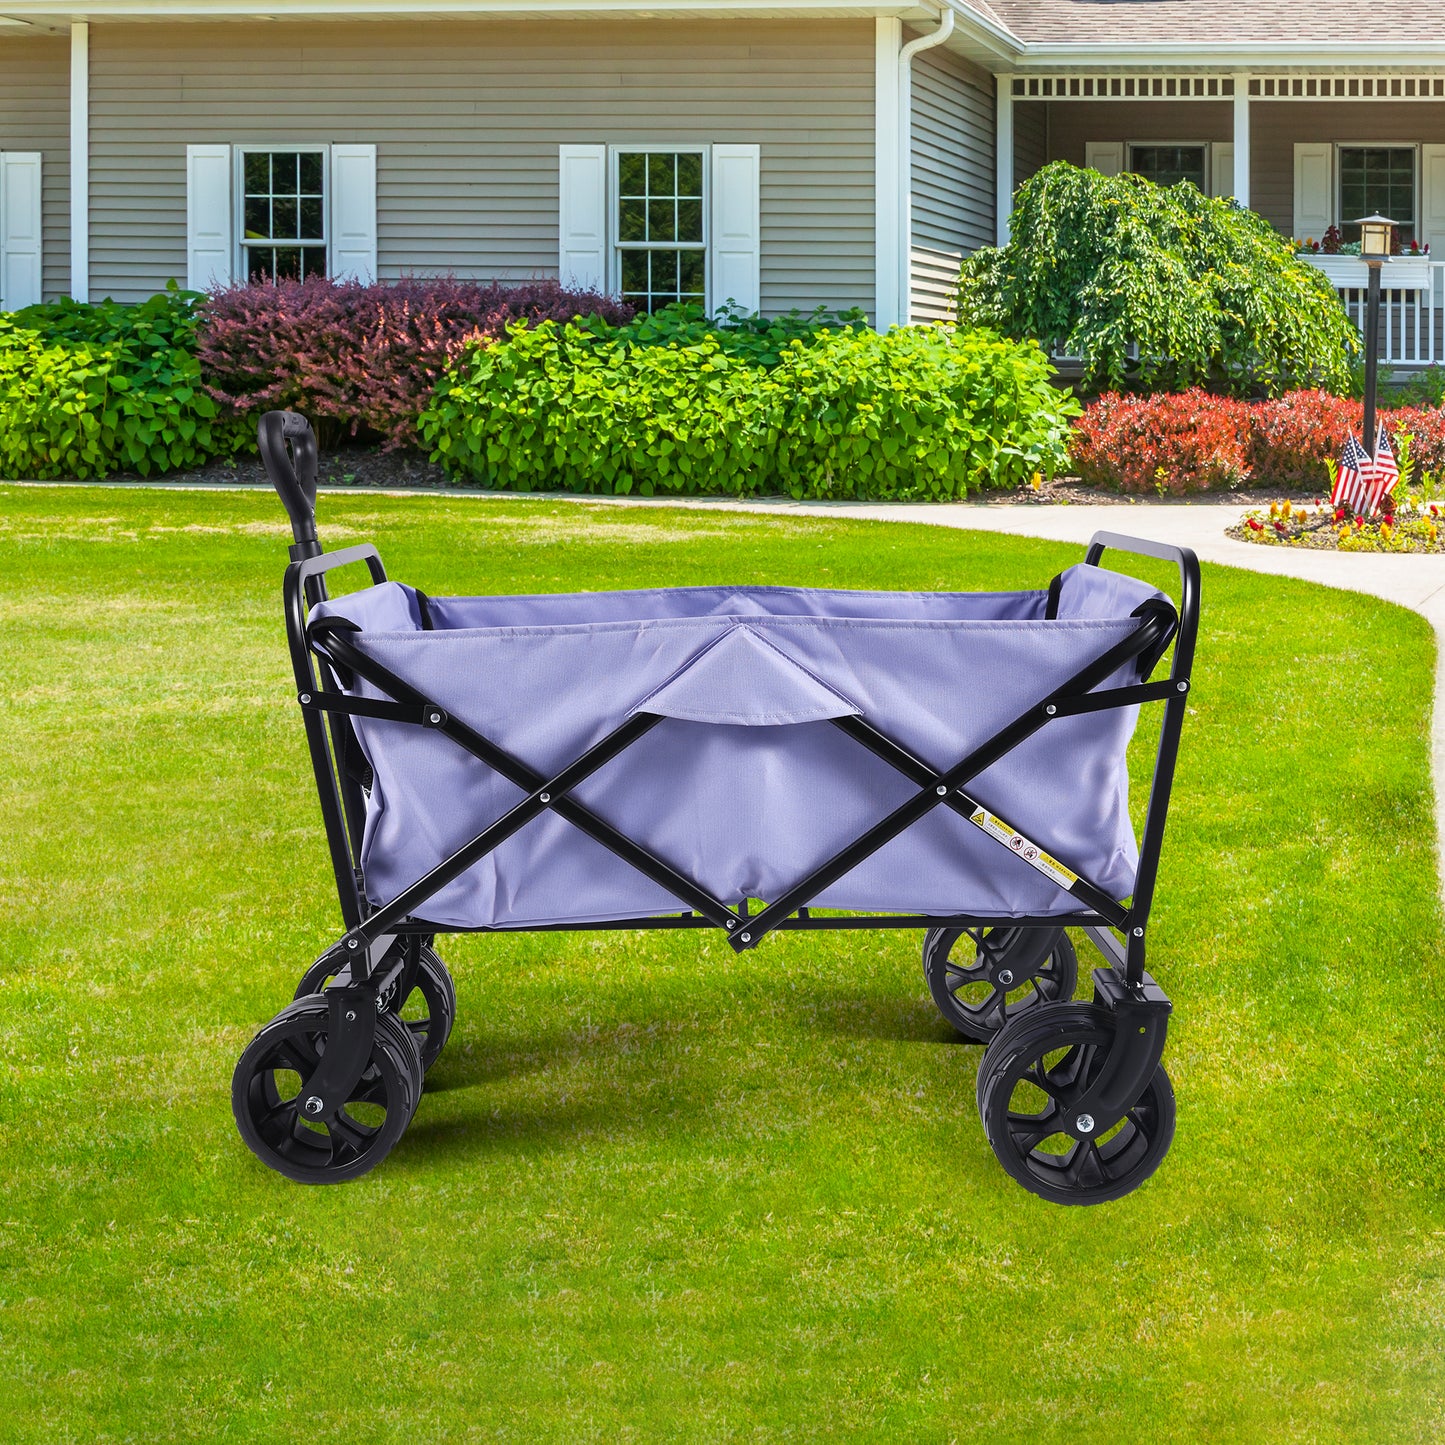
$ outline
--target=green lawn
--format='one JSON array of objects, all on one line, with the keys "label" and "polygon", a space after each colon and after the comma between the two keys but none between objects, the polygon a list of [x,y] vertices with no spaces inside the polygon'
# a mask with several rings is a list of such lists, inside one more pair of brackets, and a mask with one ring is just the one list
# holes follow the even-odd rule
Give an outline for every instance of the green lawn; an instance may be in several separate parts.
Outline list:
[{"label": "green lawn", "polygon": [[[459,1024],[407,1135],[381,1168],[351,1186],[307,1190],[264,1170],[235,1136],[228,1098],[234,1060],[338,925],[279,621],[286,532],[269,495],[2,488],[0,499],[0,1438],[9,1441],[557,1440],[1424,1441],[1445,1436],[1445,1039],[1426,738],[1434,645],[1423,619],[1356,595],[1208,568],[1200,659],[1152,937],[1151,965],[1177,1006],[1166,1060],[1179,1097],[1179,1136],[1158,1175],[1124,1202],[1063,1210],[1024,1193],[993,1160],[973,1106],[978,1048],[955,1043],[926,997],[915,934],[784,935],[739,958],[711,935],[542,935],[445,941],[460,995]],[[326,542],[374,536],[394,574],[436,594],[750,581],[931,589],[1040,586],[1074,549],[939,529],[526,501],[325,496]]]}]

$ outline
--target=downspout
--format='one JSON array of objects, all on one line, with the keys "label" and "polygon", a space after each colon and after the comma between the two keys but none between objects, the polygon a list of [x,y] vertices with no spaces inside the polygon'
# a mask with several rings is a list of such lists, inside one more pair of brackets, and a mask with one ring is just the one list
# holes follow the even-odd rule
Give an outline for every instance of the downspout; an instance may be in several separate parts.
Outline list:
[{"label": "downspout", "polygon": [[943,44],[953,32],[955,20],[954,10],[945,6],[941,11],[937,28],[903,46],[898,56],[899,152],[898,169],[901,197],[901,232],[899,248],[899,308],[903,322],[908,325],[912,320],[911,266],[912,234],[911,135],[911,66],[914,55]]}]

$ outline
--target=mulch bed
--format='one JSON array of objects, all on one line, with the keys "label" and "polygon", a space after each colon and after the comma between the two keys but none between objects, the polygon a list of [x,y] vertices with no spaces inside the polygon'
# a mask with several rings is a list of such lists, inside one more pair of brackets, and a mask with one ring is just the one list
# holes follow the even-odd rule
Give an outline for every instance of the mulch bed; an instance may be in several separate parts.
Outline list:
[{"label": "mulch bed", "polygon": [[[322,453],[319,485],[371,489],[456,489],[439,466],[430,462],[423,453],[411,451],[383,452],[372,446],[345,445]],[[966,499],[971,504],[1034,506],[1136,503],[1142,505],[1175,505],[1236,503],[1242,508],[1265,505],[1292,495],[1298,501],[1300,495],[1277,488],[1255,488],[1224,493],[1199,493],[1188,497],[1131,495],[1087,486],[1075,478],[1059,478],[1045,484],[1037,491],[1026,484],[1008,492],[975,492]],[[267,479],[259,457],[252,456],[149,479],[187,485],[266,485]],[[113,481],[147,480],[133,474],[115,474]]]}]

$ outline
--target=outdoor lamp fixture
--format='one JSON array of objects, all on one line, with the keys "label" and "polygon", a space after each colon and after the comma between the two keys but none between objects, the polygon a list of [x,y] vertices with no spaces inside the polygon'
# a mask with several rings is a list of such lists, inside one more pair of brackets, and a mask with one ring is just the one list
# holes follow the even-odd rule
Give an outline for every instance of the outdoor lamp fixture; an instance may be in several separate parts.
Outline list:
[{"label": "outdoor lamp fixture", "polygon": [[1396,223],[1380,214],[1358,219],[1361,230],[1361,256],[1369,271],[1364,339],[1365,347],[1364,444],[1372,459],[1376,453],[1378,438],[1376,419],[1377,363],[1382,265],[1389,260]]}]

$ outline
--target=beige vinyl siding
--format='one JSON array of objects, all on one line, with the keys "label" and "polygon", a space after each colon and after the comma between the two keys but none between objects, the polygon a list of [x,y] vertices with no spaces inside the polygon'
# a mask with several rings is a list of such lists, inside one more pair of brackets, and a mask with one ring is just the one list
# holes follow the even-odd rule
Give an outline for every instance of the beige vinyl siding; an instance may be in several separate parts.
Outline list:
[{"label": "beige vinyl siding", "polygon": [[425,271],[514,279],[556,274],[558,242],[558,145],[565,142],[757,142],[761,148],[762,299],[764,308],[873,306],[873,23],[730,21],[498,22],[140,26],[94,24],[91,31],[93,288],[140,299],[185,272],[185,148],[188,143],[373,142],[377,144],[378,266],[382,279]]},{"label": "beige vinyl siding", "polygon": [[1251,205],[1285,235],[1293,235],[1294,175],[1293,149],[1296,142],[1331,143],[1352,142],[1445,143],[1445,104],[1395,101],[1380,103],[1302,102],[1254,102],[1251,107]]},{"label": "beige vinyl siding", "polygon": [[994,241],[994,82],[989,75],[939,48],[919,53],[912,65],[911,130],[912,235],[910,239],[910,293],[914,320],[942,319],[952,313],[954,288],[962,255]]},{"label": "beige vinyl siding", "polygon": [[1015,189],[1053,159],[1049,152],[1049,108],[1047,103],[1036,101],[1016,101],[1014,105],[1015,158]]},{"label": "beige vinyl siding", "polygon": [[0,37],[0,149],[42,153],[42,283],[46,300],[69,293],[69,38],[46,36]]}]

